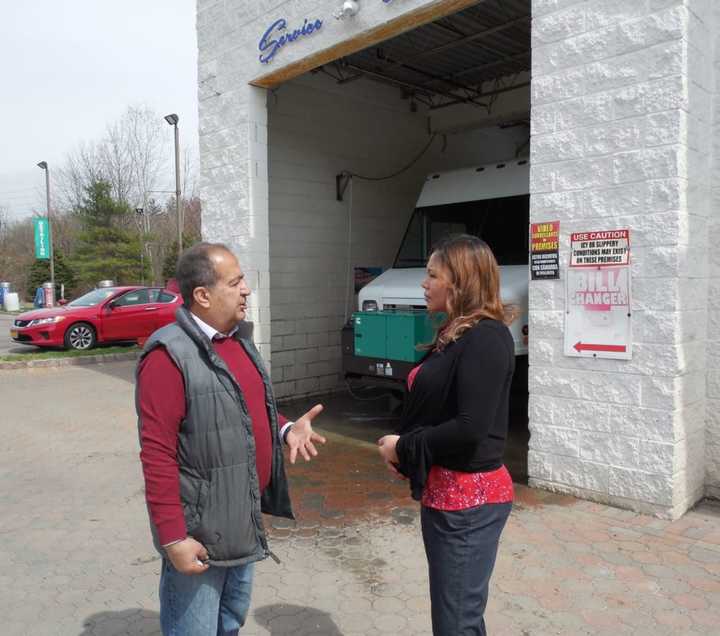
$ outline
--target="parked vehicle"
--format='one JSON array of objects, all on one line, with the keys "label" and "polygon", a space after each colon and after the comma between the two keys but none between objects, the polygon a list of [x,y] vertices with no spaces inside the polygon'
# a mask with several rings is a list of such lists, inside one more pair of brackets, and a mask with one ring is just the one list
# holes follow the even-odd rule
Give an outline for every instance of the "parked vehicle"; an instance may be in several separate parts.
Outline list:
[{"label": "parked vehicle", "polygon": [[26,312],[16,317],[10,329],[11,338],[18,343],[43,347],[55,347],[79,350],[89,350],[99,343],[143,341],[157,329],[174,321],[175,311],[183,303],[179,293],[157,287],[116,286],[97,288],[63,306]]},{"label": "parked vehicle", "polygon": [[358,298],[358,310],[343,330],[343,370],[346,378],[360,378],[369,383],[404,382],[408,373],[422,356],[415,345],[432,341],[433,327],[427,315],[422,282],[425,276],[425,266],[433,245],[445,236],[460,233],[476,235],[486,241],[493,251],[500,265],[502,301],[515,306],[518,316],[510,326],[517,356],[526,356],[528,351],[528,284],[529,166],[527,160],[515,160],[502,163],[432,174],[427,177],[392,267],[360,290]]}]

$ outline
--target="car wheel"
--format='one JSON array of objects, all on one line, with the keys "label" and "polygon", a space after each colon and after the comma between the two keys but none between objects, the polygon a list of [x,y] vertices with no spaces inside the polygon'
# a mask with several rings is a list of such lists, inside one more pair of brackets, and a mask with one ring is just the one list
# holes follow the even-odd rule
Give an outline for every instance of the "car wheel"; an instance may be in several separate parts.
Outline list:
[{"label": "car wheel", "polygon": [[95,346],[96,340],[95,330],[90,324],[80,322],[70,326],[66,332],[65,337],[65,348],[83,351],[81,350],[88,350]]}]

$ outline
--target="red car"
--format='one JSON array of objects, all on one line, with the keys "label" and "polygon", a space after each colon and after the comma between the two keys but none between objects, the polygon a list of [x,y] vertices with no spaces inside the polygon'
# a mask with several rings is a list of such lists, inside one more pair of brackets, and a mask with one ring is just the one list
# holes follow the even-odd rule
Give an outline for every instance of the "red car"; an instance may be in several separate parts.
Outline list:
[{"label": "red car", "polygon": [[87,350],[99,343],[126,341],[143,341],[157,329],[174,321],[177,308],[183,303],[179,293],[157,287],[116,287],[98,288],[61,307],[35,310],[23,313],[16,317],[10,330],[11,337],[15,342],[42,347],[63,347],[67,349]]}]

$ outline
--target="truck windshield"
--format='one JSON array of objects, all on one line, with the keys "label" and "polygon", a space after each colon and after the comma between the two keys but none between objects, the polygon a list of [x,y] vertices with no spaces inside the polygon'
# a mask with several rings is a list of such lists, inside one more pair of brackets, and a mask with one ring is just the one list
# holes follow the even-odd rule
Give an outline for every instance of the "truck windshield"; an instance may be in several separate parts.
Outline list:
[{"label": "truck windshield", "polygon": [[529,194],[509,197],[424,207],[415,209],[408,225],[394,264],[394,268],[409,268],[424,267],[434,245],[443,238],[452,234],[466,233],[478,236],[488,243],[495,255],[499,265],[523,265],[528,263]]}]

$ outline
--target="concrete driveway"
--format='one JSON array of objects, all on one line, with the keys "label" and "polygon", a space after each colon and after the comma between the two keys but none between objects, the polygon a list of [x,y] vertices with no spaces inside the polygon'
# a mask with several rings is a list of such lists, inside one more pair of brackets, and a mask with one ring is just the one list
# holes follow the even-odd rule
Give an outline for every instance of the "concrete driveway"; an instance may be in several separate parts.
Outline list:
[{"label": "concrete driveway", "polygon": [[[133,362],[115,362],[88,366],[0,371],[0,606],[3,636],[47,635],[92,636],[159,634],[157,587],[160,560],[151,545],[146,518],[133,407]],[[385,401],[359,402],[341,396],[330,399],[319,422],[330,438],[317,461],[288,468],[297,523],[268,519],[270,543],[282,564],[266,561],[259,565],[250,617],[242,634],[284,636],[331,636],[430,635],[425,558],[420,537],[417,505],[408,496],[406,484],[392,478],[379,463],[373,441],[393,425]],[[493,636],[602,634],[695,635],[716,633],[720,620],[720,506],[707,502],[675,523],[518,486],[516,504],[502,541],[487,614],[488,630]],[[284,414],[295,418],[309,405],[306,401],[283,405]]]}]

